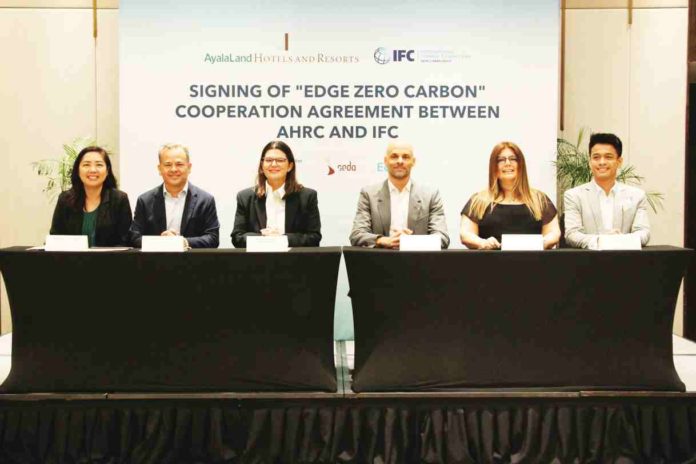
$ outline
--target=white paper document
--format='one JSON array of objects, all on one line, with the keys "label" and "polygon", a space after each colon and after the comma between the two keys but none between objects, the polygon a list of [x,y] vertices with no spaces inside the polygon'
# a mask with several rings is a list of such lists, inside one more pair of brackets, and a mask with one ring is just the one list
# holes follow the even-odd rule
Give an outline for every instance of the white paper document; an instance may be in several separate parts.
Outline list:
[{"label": "white paper document", "polygon": [[598,250],[641,250],[641,244],[640,237],[636,234],[613,234],[609,235],[599,235],[598,240]]},{"label": "white paper document", "polygon": [[247,236],[247,243],[246,252],[284,252],[289,250],[287,235],[280,235],[278,236]]},{"label": "white paper document", "polygon": [[89,248],[88,243],[88,237],[85,235],[47,235],[46,237],[44,250],[49,251],[88,251]]},{"label": "white paper document", "polygon": [[439,235],[432,234],[434,235],[400,235],[400,251],[441,251],[441,239]]},{"label": "white paper document", "polygon": [[142,252],[183,252],[186,248],[184,236],[142,236]]},{"label": "white paper document", "polygon": [[516,250],[517,251],[523,250],[530,251],[541,251],[544,249],[543,238],[542,234],[502,234],[501,241],[501,250],[506,251]]}]

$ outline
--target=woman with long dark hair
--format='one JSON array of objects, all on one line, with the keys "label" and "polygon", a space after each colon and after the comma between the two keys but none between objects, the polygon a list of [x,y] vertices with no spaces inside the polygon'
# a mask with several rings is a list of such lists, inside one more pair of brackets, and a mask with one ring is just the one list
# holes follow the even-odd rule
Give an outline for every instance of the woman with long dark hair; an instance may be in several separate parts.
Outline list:
[{"label": "woman with long dark hair", "polygon": [[544,193],[529,186],[525,158],[520,148],[512,142],[501,142],[494,147],[489,158],[489,181],[488,188],[473,195],[462,210],[460,233],[461,242],[469,248],[478,249],[500,249],[502,234],[543,234],[544,248],[552,248],[559,242],[560,234],[557,211],[550,199]]},{"label": "woman with long dark hair", "polygon": [[88,235],[89,246],[119,246],[128,245],[128,232],[132,219],[131,209],[127,194],[117,189],[117,183],[107,151],[100,147],[90,146],[81,150],[74,162],[71,175],[72,188],[60,194],[53,216],[50,232],[53,235]]},{"label": "woman with long dark hair", "polygon": [[246,237],[256,235],[286,235],[290,247],[308,247],[319,246],[321,238],[321,224],[316,191],[304,186],[297,181],[295,158],[289,146],[281,141],[271,141],[263,148],[259,162],[255,187],[240,191],[237,196],[237,206],[233,231],[231,235],[233,245],[238,248],[246,248]]}]

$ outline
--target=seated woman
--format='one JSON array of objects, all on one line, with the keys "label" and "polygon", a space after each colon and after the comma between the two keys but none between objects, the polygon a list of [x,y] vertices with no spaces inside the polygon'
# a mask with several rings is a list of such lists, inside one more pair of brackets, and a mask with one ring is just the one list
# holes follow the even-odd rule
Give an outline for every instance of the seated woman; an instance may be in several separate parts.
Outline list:
[{"label": "seated woman", "polygon": [[51,235],[88,235],[89,246],[124,246],[128,244],[128,231],[132,221],[131,209],[127,194],[117,189],[117,182],[112,170],[111,162],[107,152],[102,147],[90,146],[81,150],[74,162],[71,175],[72,188],[60,194],[54,212],[50,231]]},{"label": "seated woman", "polygon": [[462,210],[460,234],[461,242],[469,248],[476,249],[500,249],[502,234],[542,234],[545,250],[554,247],[559,241],[561,232],[559,226],[557,211],[550,199],[544,193],[529,187],[524,156],[517,144],[509,142],[501,142],[493,148],[489,162],[489,188],[473,195]]},{"label": "seated woman", "polygon": [[237,206],[234,226],[231,236],[233,245],[238,248],[246,248],[246,237],[256,235],[286,235],[290,247],[308,247],[319,246],[321,238],[321,225],[316,191],[301,185],[296,179],[296,167],[293,153],[288,145],[281,141],[272,141],[263,148],[259,162],[256,186],[240,191],[237,196]]}]

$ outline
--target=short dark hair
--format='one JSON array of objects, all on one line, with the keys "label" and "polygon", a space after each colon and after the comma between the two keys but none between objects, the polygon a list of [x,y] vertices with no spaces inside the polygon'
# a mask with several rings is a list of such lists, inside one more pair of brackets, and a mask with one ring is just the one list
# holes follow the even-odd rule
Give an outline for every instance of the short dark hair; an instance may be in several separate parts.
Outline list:
[{"label": "short dark hair", "polygon": [[117,181],[113,173],[112,165],[108,153],[104,148],[96,146],[89,146],[82,149],[77,156],[74,162],[71,173],[71,181],[72,185],[68,193],[68,203],[77,210],[82,211],[84,204],[86,195],[84,190],[84,186],[79,174],[79,166],[81,161],[87,153],[94,152],[99,153],[106,164],[107,170],[107,174],[102,188],[101,195],[103,196],[105,189],[117,189]]},{"label": "short dark hair", "polygon": [[290,194],[297,192],[303,189],[303,185],[298,182],[297,183],[296,174],[297,167],[293,153],[289,146],[284,141],[272,141],[265,145],[262,151],[257,172],[257,176],[256,195],[260,198],[266,196],[266,178],[263,169],[264,158],[267,152],[273,149],[278,149],[286,155],[288,162],[293,164],[293,169],[287,173],[285,181],[285,198]]},{"label": "short dark hair", "polygon": [[620,158],[622,154],[622,143],[618,136],[614,134],[610,133],[593,133],[590,138],[589,145],[588,153],[591,152],[592,147],[597,144],[605,144],[612,145],[615,149]]}]

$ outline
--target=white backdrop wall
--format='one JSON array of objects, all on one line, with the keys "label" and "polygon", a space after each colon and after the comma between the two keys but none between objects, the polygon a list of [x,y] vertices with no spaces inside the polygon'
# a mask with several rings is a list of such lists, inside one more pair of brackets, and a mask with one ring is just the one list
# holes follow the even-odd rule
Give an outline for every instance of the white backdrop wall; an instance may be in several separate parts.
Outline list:
[{"label": "white backdrop wall", "polygon": [[[121,90],[121,169],[124,187],[136,200],[135,192],[142,192],[160,183],[155,167],[159,145],[175,140],[190,146],[193,166],[191,181],[216,195],[223,246],[231,246],[229,237],[234,221],[236,192],[253,184],[262,146],[277,137],[287,141],[299,159],[297,170],[300,181],[318,191],[324,246],[347,244],[360,186],[385,179],[383,156],[390,137],[373,135],[374,126],[394,127],[393,134],[414,144],[417,163],[413,173],[414,180],[439,186],[443,196],[452,243],[458,246],[459,212],[471,194],[486,187],[488,158],[491,148],[502,139],[516,141],[527,155],[532,185],[555,196],[554,157],[558,99],[558,0],[527,0],[515,3],[484,0],[445,0],[429,3],[386,0],[377,3],[364,0],[330,4],[313,0],[275,1],[233,4],[217,0],[162,2],[158,0],[121,0]],[[238,107],[296,105],[303,114],[294,118],[180,117],[209,105]],[[412,106],[411,116],[372,118],[311,117],[311,107],[326,105],[347,110],[354,106]],[[259,97],[200,97],[190,90],[192,85],[224,85],[259,86]],[[339,338],[352,338],[352,323],[345,276],[342,271],[338,290],[335,335]],[[445,87],[468,86],[469,95],[460,99],[439,96],[408,98],[408,85]],[[474,106],[489,117],[420,117],[423,106],[442,115],[461,106]],[[283,126],[323,127],[323,138],[282,134]],[[367,136],[331,137],[331,127],[366,127]],[[389,87],[398,95],[366,98],[357,92],[360,87]],[[346,94],[313,98],[305,90],[344,85]],[[287,95],[275,98],[269,95],[274,86],[287,86]],[[377,63],[380,48],[389,63]],[[285,33],[289,33],[289,50],[284,51]],[[396,61],[400,49],[404,59]]]}]

